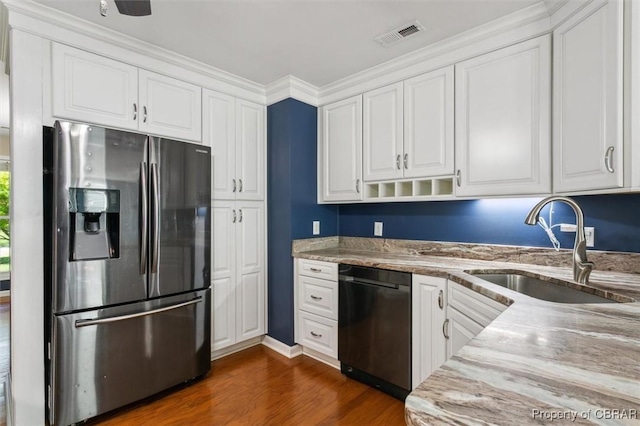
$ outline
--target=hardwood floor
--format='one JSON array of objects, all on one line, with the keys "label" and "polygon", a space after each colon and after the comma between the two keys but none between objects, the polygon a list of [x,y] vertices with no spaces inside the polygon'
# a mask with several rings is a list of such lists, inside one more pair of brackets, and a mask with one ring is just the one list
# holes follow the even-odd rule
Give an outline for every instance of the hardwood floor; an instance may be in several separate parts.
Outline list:
[{"label": "hardwood floor", "polygon": [[213,362],[211,371],[208,376],[187,386],[157,396],[94,419],[87,424],[94,425],[242,425],[404,425],[404,403],[356,381],[347,378],[337,370],[306,356],[289,359],[263,346],[259,345]]}]

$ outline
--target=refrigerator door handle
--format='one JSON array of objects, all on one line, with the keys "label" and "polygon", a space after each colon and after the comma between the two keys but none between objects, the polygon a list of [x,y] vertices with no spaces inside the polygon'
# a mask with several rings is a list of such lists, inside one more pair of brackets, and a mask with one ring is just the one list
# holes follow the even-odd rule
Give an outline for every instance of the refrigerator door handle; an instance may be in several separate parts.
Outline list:
[{"label": "refrigerator door handle", "polygon": [[140,248],[139,269],[140,275],[144,275],[146,273],[148,250],[148,209],[147,196],[148,198],[147,189],[147,167],[145,162],[140,162],[140,178],[139,182],[140,188],[140,198],[141,202],[140,211]]},{"label": "refrigerator door handle", "polygon": [[151,240],[152,249],[151,272],[156,273],[158,272],[159,240],[159,214],[160,210],[159,201],[159,197],[157,164],[153,163],[151,166],[151,190],[153,217],[153,222]]},{"label": "refrigerator door handle", "polygon": [[202,302],[202,296],[199,296],[192,300],[149,311],[119,316],[95,319],[77,320],[75,322],[75,327],[77,328],[115,322],[135,318],[152,315],[196,304]]}]

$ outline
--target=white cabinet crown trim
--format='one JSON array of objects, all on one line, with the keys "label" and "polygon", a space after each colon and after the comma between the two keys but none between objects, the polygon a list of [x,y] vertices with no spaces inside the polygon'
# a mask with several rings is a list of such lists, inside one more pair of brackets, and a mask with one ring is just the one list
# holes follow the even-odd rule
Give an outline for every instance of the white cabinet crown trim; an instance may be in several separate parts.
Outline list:
[{"label": "white cabinet crown trim", "polygon": [[100,52],[101,55],[142,68],[161,72],[162,74],[201,86],[264,104],[266,100],[265,86],[168,50],[78,18],[63,12],[29,0],[2,0],[9,11],[9,26],[54,41],[93,52]]}]

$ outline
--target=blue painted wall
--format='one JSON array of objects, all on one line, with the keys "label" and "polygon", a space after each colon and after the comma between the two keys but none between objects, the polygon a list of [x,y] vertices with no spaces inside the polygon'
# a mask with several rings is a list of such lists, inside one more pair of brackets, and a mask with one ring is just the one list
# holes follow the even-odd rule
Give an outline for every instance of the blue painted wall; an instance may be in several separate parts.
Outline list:
[{"label": "blue painted wall", "polygon": [[317,189],[316,185],[317,167],[317,108],[292,99],[287,99],[267,107],[267,138],[268,210],[267,214],[268,234],[268,335],[288,345],[294,345],[293,262],[291,255],[292,239],[312,238],[312,222],[318,219],[321,223],[321,236],[337,236],[337,206],[317,205]]},{"label": "blue painted wall", "polygon": [[[339,236],[373,237],[374,221],[382,221],[384,225],[383,237],[388,238],[515,245],[542,247],[552,247],[549,239],[541,227],[524,225],[524,219],[531,208],[541,198],[520,198],[516,199],[488,199],[482,200],[340,205],[339,210]],[[622,194],[573,197],[585,212],[585,226],[595,226],[595,250],[640,252],[640,194]],[[575,215],[569,207],[562,203],[556,202],[553,207],[553,224],[566,223],[575,223]],[[563,248],[571,248],[575,237],[574,233],[562,233],[557,226],[554,231]],[[541,215],[549,223],[549,207],[545,207]]]}]

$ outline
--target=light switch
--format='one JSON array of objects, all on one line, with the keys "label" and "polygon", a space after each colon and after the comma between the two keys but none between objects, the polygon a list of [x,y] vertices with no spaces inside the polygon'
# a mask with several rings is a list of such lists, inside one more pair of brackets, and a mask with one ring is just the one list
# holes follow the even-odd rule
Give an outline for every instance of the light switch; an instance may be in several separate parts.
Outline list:
[{"label": "light switch", "polygon": [[382,236],[383,234],[383,222],[374,222],[374,236]]},{"label": "light switch", "polygon": [[313,221],[313,235],[319,235],[320,233],[320,221]]}]

